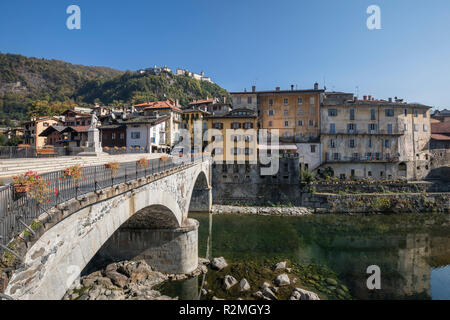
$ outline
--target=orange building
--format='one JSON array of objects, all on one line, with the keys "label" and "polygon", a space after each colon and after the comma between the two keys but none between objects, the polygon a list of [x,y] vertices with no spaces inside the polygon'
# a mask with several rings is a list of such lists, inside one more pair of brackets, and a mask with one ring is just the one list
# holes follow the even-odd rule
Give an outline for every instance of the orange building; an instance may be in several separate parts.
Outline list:
[{"label": "orange building", "polygon": [[258,120],[258,127],[261,129],[267,129],[269,133],[272,129],[279,129],[280,142],[295,143],[315,141],[319,139],[320,117],[320,107],[323,90],[318,90],[318,84],[316,83],[313,90],[294,90],[293,85],[290,90],[281,90],[277,87],[275,91],[256,91],[254,87],[251,92],[237,92],[231,93],[231,97],[241,97],[241,102],[243,95],[251,95],[253,102],[255,95],[257,100]]}]

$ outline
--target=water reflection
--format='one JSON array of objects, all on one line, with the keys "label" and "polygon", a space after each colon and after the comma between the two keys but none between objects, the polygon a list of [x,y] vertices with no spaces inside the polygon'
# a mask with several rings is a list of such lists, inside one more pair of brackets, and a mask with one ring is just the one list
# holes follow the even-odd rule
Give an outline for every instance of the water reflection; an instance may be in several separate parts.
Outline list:
[{"label": "water reflection", "polygon": [[[214,216],[214,222],[209,214],[191,214],[192,217],[200,221],[199,240],[199,253],[204,256],[207,250],[211,252],[211,257],[222,256],[231,261],[255,261],[267,259],[288,259],[302,263],[316,263],[325,265],[339,274],[340,279],[344,280],[350,289],[353,296],[358,299],[450,299],[450,237],[448,225],[435,224],[429,229],[425,223],[406,217],[361,218],[357,217],[298,217]],[[381,290],[368,290],[366,286],[367,277],[366,270],[369,265],[378,265],[381,270]]]}]

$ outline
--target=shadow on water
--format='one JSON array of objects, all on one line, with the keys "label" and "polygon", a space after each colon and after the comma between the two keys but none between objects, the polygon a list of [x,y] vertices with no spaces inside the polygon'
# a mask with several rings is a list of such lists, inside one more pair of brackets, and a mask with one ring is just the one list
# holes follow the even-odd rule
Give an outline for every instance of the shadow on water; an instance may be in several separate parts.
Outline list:
[{"label": "shadow on water", "polygon": [[[294,263],[305,265],[319,265],[324,266],[335,272],[338,276],[349,288],[352,296],[357,299],[450,299],[450,217],[443,215],[424,215],[412,214],[408,215],[356,216],[318,215],[300,217],[256,216],[243,216],[217,215],[213,217],[211,231],[209,214],[191,214],[189,216],[200,221],[199,236],[199,255],[205,257],[209,238],[211,257],[224,256],[229,262],[238,263],[288,260]],[[190,279],[189,281],[168,283],[162,287],[164,293],[182,298],[195,296],[187,291],[200,290],[201,279]],[[368,276],[366,270],[369,265],[378,265],[381,271],[381,290],[368,290],[366,283]],[[197,287],[191,284],[196,283]]]}]

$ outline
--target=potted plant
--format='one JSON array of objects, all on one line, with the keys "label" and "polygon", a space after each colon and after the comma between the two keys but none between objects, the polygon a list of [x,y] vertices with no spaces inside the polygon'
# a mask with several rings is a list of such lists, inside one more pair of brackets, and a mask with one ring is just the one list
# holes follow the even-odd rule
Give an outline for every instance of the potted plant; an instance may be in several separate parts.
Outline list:
[{"label": "potted plant", "polygon": [[110,162],[106,164],[105,165],[106,168],[111,169],[112,176],[115,176],[117,172],[120,167],[120,164],[116,161],[112,162]]},{"label": "potted plant", "polygon": [[34,199],[40,203],[42,203],[47,200],[50,190],[48,186],[51,183],[43,179],[40,175],[39,177],[35,171],[29,171],[24,174],[17,176],[13,178],[13,182],[16,193],[21,194],[25,193],[30,195],[30,197]]},{"label": "potted plant", "polygon": [[34,180],[37,175],[36,172],[34,172],[30,170],[24,174],[22,174],[18,176],[13,177],[13,181],[14,189],[16,193],[26,193],[30,191]]},{"label": "potted plant", "polygon": [[143,157],[144,158],[140,158],[137,162],[137,166],[140,167],[146,168],[148,167],[148,163],[147,159]]}]

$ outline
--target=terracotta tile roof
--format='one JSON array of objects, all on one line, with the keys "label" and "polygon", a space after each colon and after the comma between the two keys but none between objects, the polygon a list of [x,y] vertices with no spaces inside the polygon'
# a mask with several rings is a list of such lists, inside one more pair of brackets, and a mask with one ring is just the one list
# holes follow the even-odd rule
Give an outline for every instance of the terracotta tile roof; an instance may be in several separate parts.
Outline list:
[{"label": "terracotta tile roof", "polygon": [[144,107],[144,110],[157,109],[170,109],[175,110],[181,112],[181,109],[175,106],[170,100],[165,100],[167,101],[162,101],[150,102],[136,105],[133,107]]},{"label": "terracotta tile roof", "polygon": [[450,134],[450,122],[434,122],[436,123],[431,123],[431,132],[432,134],[441,133],[441,134],[444,133]]},{"label": "terracotta tile roof", "polygon": [[214,99],[205,99],[201,100],[195,100],[188,104],[191,105],[202,104],[209,103],[213,103],[214,101]]},{"label": "terracotta tile roof", "polygon": [[449,136],[442,134],[431,134],[431,139],[436,140],[446,141],[450,141],[450,136]]},{"label": "terracotta tile roof", "polygon": [[78,132],[87,132],[90,127],[91,126],[71,126],[71,128]]}]

